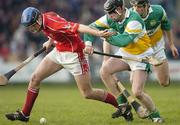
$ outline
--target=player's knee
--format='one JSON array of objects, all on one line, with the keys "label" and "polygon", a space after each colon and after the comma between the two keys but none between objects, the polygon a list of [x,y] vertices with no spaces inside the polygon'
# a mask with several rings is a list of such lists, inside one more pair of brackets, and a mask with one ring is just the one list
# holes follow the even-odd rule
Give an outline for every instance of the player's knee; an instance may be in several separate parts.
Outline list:
[{"label": "player's knee", "polygon": [[159,84],[164,87],[168,87],[170,84],[170,80],[165,80],[167,81],[160,81]]},{"label": "player's knee", "polygon": [[100,69],[100,72],[99,70],[101,78],[106,78],[106,77],[109,73],[106,67],[104,66],[103,65]]},{"label": "player's knee", "polygon": [[92,99],[92,94],[90,93],[84,93],[83,96],[85,99]]},{"label": "player's knee", "polygon": [[99,71],[101,79],[102,78],[104,77],[104,72],[102,68],[102,66]]},{"label": "player's knee", "polygon": [[36,74],[34,74],[31,76],[30,83],[32,87],[35,87],[39,85],[41,80],[40,79]]},{"label": "player's knee", "polygon": [[143,91],[137,90],[132,90],[133,95],[137,98],[140,99],[141,98],[143,93],[141,92]]},{"label": "player's knee", "polygon": [[87,99],[91,99],[92,97],[92,93],[94,93],[90,90],[83,90],[82,93],[83,98]]},{"label": "player's knee", "polygon": [[170,84],[170,82],[166,82],[168,83],[160,83],[160,85],[164,87],[168,87]]}]

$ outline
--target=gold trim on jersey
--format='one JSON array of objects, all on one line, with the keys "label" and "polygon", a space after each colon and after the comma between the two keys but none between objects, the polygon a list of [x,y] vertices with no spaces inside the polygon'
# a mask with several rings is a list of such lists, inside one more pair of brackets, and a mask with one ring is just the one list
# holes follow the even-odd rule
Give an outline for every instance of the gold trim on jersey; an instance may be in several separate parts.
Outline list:
[{"label": "gold trim on jersey", "polygon": [[150,42],[151,41],[147,34],[145,34],[145,35],[137,40],[137,41],[132,43],[127,46],[122,48],[123,50],[129,53],[134,55],[138,55],[143,53],[151,47]]},{"label": "gold trim on jersey", "polygon": [[134,33],[138,33],[142,32],[142,29],[129,29],[127,26],[125,29],[125,32]]},{"label": "gold trim on jersey", "polygon": [[151,40],[151,44],[152,46],[156,45],[157,42],[160,41],[163,35],[162,29],[159,27],[159,28],[153,35],[149,36]]},{"label": "gold trim on jersey", "polygon": [[105,24],[98,20],[95,22],[95,23],[100,26],[104,28],[111,28],[109,26]]}]

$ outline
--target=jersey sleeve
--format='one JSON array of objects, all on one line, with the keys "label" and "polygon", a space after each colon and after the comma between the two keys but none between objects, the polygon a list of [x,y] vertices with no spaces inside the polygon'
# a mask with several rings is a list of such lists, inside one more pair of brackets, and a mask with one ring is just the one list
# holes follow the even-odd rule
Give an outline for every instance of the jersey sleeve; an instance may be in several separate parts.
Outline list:
[{"label": "jersey sleeve", "polygon": [[79,24],[77,23],[65,21],[63,21],[62,24],[58,25],[60,24],[55,25],[58,27],[56,27],[57,33],[59,31],[60,32],[68,34],[74,33],[78,33],[77,28],[78,30]]},{"label": "jersey sleeve", "polygon": [[70,32],[74,32],[77,33],[78,31],[77,30],[79,26],[79,23],[77,23],[69,22],[70,27],[69,28],[68,30],[70,30]]},{"label": "jersey sleeve", "polygon": [[125,28],[125,30],[122,34],[118,33],[117,34],[112,36],[107,39],[108,42],[113,45],[121,47],[124,47],[133,42],[134,42],[134,39],[143,31],[142,24],[140,22],[136,21],[130,21]]},{"label": "jersey sleeve", "polygon": [[164,9],[162,7],[163,12],[163,16],[161,22],[161,28],[164,30],[170,30],[171,29],[171,25],[169,20],[168,19],[167,15]]},{"label": "jersey sleeve", "polygon": [[[109,26],[107,20],[107,15],[106,15],[102,17],[89,25],[92,29],[93,28],[100,30],[109,29]],[[84,41],[87,42],[85,41],[92,42],[93,42],[96,36],[94,36],[90,34],[85,33],[84,36]]]}]

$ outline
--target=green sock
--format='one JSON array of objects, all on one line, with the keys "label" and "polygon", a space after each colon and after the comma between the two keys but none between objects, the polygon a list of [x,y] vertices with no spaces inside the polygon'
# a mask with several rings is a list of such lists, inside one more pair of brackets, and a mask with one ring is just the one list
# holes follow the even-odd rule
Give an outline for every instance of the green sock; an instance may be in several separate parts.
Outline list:
[{"label": "green sock", "polygon": [[160,114],[158,110],[156,110],[152,112],[149,116],[151,118],[160,118]]},{"label": "green sock", "polygon": [[120,105],[126,103],[127,103],[127,101],[126,97],[122,94],[120,94],[117,99],[118,104]]}]

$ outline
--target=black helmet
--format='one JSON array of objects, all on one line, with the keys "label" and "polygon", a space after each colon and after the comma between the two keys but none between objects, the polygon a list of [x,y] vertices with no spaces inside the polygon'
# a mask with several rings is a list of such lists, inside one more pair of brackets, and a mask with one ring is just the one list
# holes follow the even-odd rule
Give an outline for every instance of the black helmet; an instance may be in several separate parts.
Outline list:
[{"label": "black helmet", "polygon": [[120,6],[121,8],[124,4],[124,0],[107,0],[104,5],[104,8],[105,12],[109,12],[107,13],[114,11],[115,11],[116,8]]},{"label": "black helmet", "polygon": [[37,21],[40,14],[41,14],[39,10],[33,7],[29,7],[25,9],[22,14],[21,19],[21,24],[22,24],[27,27],[28,26],[32,25],[33,24]]},{"label": "black helmet", "polygon": [[149,0],[130,0],[130,4],[133,5],[142,5],[149,4]]}]

